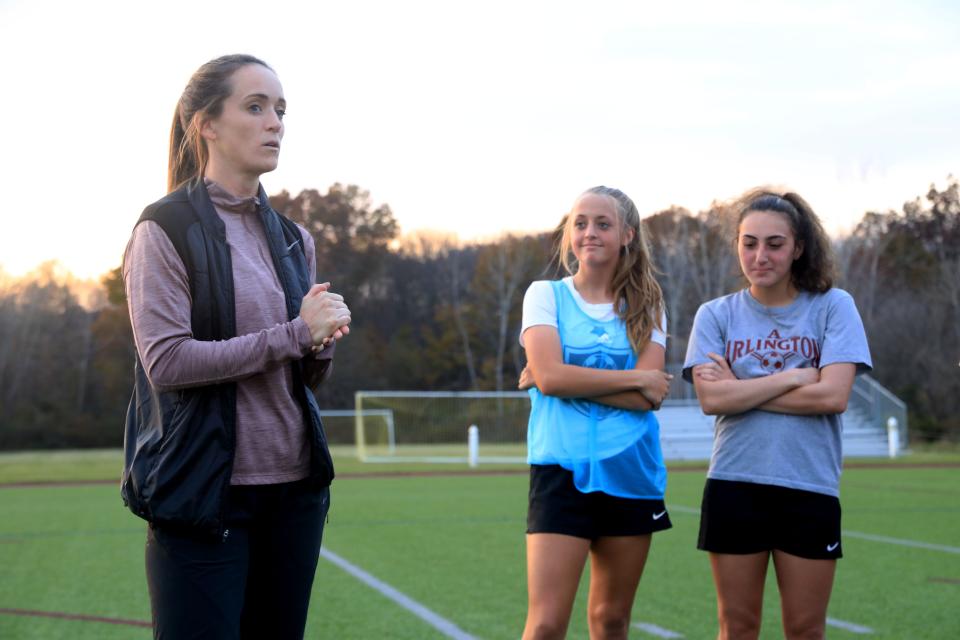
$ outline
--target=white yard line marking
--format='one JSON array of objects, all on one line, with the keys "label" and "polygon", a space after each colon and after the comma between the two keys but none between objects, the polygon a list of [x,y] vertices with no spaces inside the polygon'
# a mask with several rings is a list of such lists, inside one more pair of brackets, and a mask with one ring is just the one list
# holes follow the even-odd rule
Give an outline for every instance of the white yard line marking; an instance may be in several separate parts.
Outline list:
[{"label": "white yard line marking", "polygon": [[701,512],[699,508],[694,508],[685,506],[669,504],[668,503],[667,507],[669,511],[675,511],[681,513],[692,514],[697,515]]},{"label": "white yard line marking", "polygon": [[398,590],[325,548],[321,548],[320,556],[334,564],[423,620],[448,637],[457,640],[476,640],[475,637],[465,632],[452,622],[435,613],[424,606]]},{"label": "white yard line marking", "polygon": [[[960,555],[960,547],[896,538],[848,530],[843,530],[842,535],[847,537],[856,538],[872,541],[943,552]],[[679,505],[668,505],[668,509],[675,512],[689,514],[699,514],[700,509]]]},{"label": "white yard line marking", "polygon": [[661,638],[676,639],[685,637],[682,634],[666,629],[650,623],[636,622],[630,625],[651,635]]},{"label": "white yard line marking", "polygon": [[845,536],[867,540],[911,547],[945,552],[955,554],[960,554],[960,548],[951,546],[923,542],[906,539],[901,539],[864,533],[853,531],[845,530],[841,533]]},{"label": "white yard line marking", "polygon": [[826,625],[838,628],[857,634],[871,634],[875,631],[868,627],[829,617],[826,620]]}]

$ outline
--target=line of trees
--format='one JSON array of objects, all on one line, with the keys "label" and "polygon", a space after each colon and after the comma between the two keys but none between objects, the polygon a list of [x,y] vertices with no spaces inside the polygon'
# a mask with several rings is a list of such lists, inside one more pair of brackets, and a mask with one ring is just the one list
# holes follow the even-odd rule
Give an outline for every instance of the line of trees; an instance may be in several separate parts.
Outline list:
[{"label": "line of trees", "polygon": [[[325,193],[307,189],[295,196],[284,191],[270,198],[274,207],[307,228],[316,240],[319,276],[344,294],[353,312],[352,334],[338,345],[334,377],[317,393],[323,407],[349,408],[358,389],[513,390],[525,360],[517,341],[523,294],[531,280],[555,277],[552,234],[506,235],[495,241],[462,245],[450,236],[423,234],[399,238],[399,227],[388,205],[374,206],[368,193],[356,186],[335,184]],[[875,365],[874,376],[909,404],[912,436],[927,440],[960,440],[960,238],[960,186],[952,176],[943,191],[931,186],[925,197],[906,203],[900,211],[867,212],[851,235],[836,241],[840,286],[853,293],[866,326]],[[82,292],[65,281],[55,265],[47,264],[25,278],[0,284],[0,449],[119,446],[132,377],[133,344],[119,268],[105,275],[97,292]],[[669,325],[668,362],[682,361],[694,312],[701,302],[737,289],[742,283],[733,249],[734,214],[722,202],[695,214],[676,206],[644,219],[666,296]]]}]

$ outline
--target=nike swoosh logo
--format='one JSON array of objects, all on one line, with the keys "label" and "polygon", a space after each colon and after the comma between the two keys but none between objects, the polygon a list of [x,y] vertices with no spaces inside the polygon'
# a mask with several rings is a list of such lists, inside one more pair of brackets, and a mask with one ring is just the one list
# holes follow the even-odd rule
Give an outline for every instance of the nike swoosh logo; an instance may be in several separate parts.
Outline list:
[{"label": "nike swoosh logo", "polygon": [[667,511],[665,510],[659,513],[652,514],[652,518],[655,520],[658,520],[665,515],[666,515]]},{"label": "nike swoosh logo", "polygon": [[838,542],[831,545],[827,545],[826,549],[829,553],[833,551],[839,546],[839,542]]}]

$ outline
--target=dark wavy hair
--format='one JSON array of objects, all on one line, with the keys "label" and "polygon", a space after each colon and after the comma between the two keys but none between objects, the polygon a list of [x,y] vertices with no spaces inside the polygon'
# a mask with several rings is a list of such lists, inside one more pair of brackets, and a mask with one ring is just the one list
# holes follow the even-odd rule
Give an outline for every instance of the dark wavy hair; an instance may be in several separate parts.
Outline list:
[{"label": "dark wavy hair", "polygon": [[231,77],[238,69],[255,63],[273,71],[265,62],[253,56],[245,54],[231,54],[214,59],[204,64],[193,74],[178,101],[172,123],[170,135],[167,188],[169,192],[202,175],[209,157],[205,143],[199,134],[202,120],[215,118],[221,114],[224,101],[232,93]]},{"label": "dark wavy hair", "polygon": [[779,192],[768,187],[761,187],[746,192],[735,202],[738,214],[737,236],[739,239],[739,228],[743,220],[749,213],[757,211],[767,211],[779,213],[787,219],[793,232],[796,244],[801,248],[801,255],[791,264],[791,282],[797,289],[821,293],[830,289],[833,285],[834,277],[834,258],[831,243],[818,217],[807,202],[798,194],[787,191]]}]

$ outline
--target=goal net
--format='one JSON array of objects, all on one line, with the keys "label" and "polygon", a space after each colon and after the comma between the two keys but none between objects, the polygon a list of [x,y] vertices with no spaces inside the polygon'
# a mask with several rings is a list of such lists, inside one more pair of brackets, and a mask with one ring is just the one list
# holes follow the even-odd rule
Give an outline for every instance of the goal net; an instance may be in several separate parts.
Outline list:
[{"label": "goal net", "polygon": [[357,424],[359,419],[375,441],[386,443],[388,454],[394,453],[392,443],[395,442],[393,416],[389,409],[375,409],[358,411],[353,409],[337,410],[321,409],[319,413],[322,420],[327,441],[331,450],[343,455],[358,457],[356,442]]},{"label": "goal net", "polygon": [[526,459],[526,436],[530,405],[528,393],[520,391],[507,392],[358,391],[355,395],[355,445],[358,459],[369,462],[396,461],[451,463],[472,462],[468,444],[468,430],[475,425],[480,438],[472,460],[481,463],[523,463]]}]

